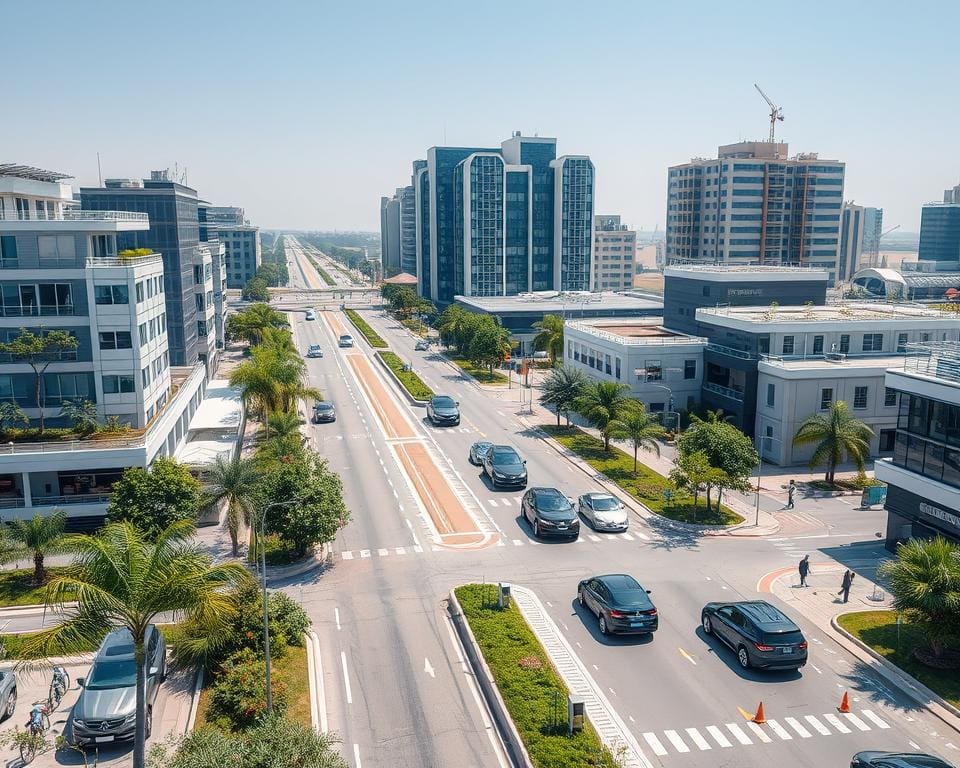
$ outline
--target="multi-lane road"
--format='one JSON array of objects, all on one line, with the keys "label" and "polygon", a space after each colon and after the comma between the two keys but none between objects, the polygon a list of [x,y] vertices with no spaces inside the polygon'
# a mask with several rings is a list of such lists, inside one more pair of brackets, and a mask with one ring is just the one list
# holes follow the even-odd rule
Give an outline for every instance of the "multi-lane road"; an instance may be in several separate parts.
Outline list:
[{"label": "multi-lane road", "polygon": [[[340,312],[323,312],[315,323],[292,316],[297,344],[321,343],[326,357],[309,361],[311,379],[338,405],[338,422],[311,427],[310,438],[343,478],[352,519],[334,543],[331,568],[305,582],[288,585],[292,594],[302,597],[320,636],[329,727],[342,735],[345,754],[353,765],[494,766],[503,764],[483,708],[451,634],[442,603],[450,587],[464,582],[507,580],[533,589],[640,745],[651,766],[845,766],[857,749],[923,749],[953,757],[958,736],[875,676],[801,615],[792,614],[811,642],[810,663],[798,674],[763,674],[740,670],[732,654],[699,629],[700,607],[709,600],[758,598],[758,583],[765,574],[795,563],[802,551],[842,553],[846,563],[868,565],[881,554],[872,541],[880,515],[830,503],[810,510],[808,531],[768,538],[704,537],[635,520],[628,534],[600,535],[584,529],[579,543],[537,543],[520,517],[519,491],[493,491],[466,458],[471,442],[482,439],[514,445],[527,460],[531,485],[555,486],[571,497],[600,488],[538,438],[524,418],[518,389],[489,392],[475,387],[435,353],[414,351],[414,338],[377,310],[364,316],[436,391],[453,395],[462,404],[462,426],[435,430],[425,422],[423,409],[409,406],[389,382],[358,335],[355,349],[338,350],[334,338],[349,323]],[[660,629],[652,640],[600,637],[593,618],[575,606],[575,589],[580,578],[599,572],[628,572],[650,589],[660,612]],[[458,548],[445,539],[434,496],[452,492],[457,515],[465,511],[483,537]],[[402,447],[415,444],[433,466],[434,480],[421,483],[404,461]],[[743,717],[761,701],[772,724],[758,731]],[[851,691],[852,717],[838,716],[836,708],[843,690]]]}]

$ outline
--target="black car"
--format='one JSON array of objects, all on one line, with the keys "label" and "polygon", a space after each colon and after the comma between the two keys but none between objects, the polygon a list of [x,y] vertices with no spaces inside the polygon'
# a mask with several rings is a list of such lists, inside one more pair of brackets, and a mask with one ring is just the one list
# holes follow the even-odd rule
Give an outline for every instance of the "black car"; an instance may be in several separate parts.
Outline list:
[{"label": "black car", "polygon": [[902,753],[870,751],[862,751],[853,756],[850,764],[852,768],[953,768],[952,765],[941,759],[927,754],[915,753]]},{"label": "black car", "polygon": [[527,483],[527,476],[526,463],[512,447],[504,445],[494,445],[488,451],[483,460],[483,470],[489,479],[494,488],[504,487],[525,488]]},{"label": "black car", "polygon": [[717,637],[733,649],[742,668],[784,669],[797,670],[806,664],[808,655],[807,642],[798,626],[777,608],[764,601],[745,601],[730,603],[710,602],[702,609],[701,624],[704,632]]},{"label": "black car", "polygon": [[522,498],[522,513],[531,525],[535,537],[560,537],[574,540],[579,537],[580,523],[572,502],[557,489],[540,487],[530,489]]},{"label": "black car", "polygon": [[599,633],[650,634],[658,629],[658,612],[649,597],[650,592],[642,587],[632,576],[621,574],[612,574],[593,577],[580,582],[578,588],[578,600],[581,606],[588,609],[598,617]]},{"label": "black car", "polygon": [[486,441],[477,441],[472,444],[469,453],[469,460],[472,465],[481,465],[486,455],[493,446],[493,443]]},{"label": "black car", "polygon": [[427,405],[427,416],[433,426],[458,426],[460,423],[460,416],[459,403],[449,396],[443,395],[436,395],[431,398]]},{"label": "black car", "polygon": [[336,413],[334,404],[327,401],[319,401],[315,403],[313,411],[313,422],[318,424],[322,423],[336,422]]}]

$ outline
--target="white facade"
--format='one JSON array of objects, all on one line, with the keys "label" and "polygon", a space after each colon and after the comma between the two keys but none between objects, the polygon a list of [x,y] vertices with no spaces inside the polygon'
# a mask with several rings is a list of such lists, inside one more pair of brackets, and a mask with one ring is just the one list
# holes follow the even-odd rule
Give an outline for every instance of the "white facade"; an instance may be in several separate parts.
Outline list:
[{"label": "white facade", "polygon": [[591,272],[591,286],[593,291],[624,291],[631,290],[633,286],[633,277],[636,271],[635,265],[636,247],[636,233],[620,223],[620,216],[598,215],[594,217],[594,237],[593,264]]}]

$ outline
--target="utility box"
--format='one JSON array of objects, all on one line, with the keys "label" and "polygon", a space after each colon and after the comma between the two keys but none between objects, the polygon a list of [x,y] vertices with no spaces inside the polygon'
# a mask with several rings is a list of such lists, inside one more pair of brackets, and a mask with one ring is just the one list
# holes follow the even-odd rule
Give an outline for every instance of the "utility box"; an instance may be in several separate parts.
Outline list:
[{"label": "utility box", "polygon": [[511,587],[510,583],[498,582],[498,607],[502,609],[509,606],[511,597]]},{"label": "utility box", "polygon": [[582,697],[572,695],[568,695],[568,732],[572,734],[583,729],[585,714],[585,703]]}]

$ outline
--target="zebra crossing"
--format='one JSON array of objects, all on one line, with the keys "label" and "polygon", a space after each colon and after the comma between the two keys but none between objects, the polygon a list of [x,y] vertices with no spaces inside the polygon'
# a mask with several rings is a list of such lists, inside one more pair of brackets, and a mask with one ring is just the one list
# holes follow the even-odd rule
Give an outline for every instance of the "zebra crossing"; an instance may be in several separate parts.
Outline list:
[{"label": "zebra crossing", "polygon": [[643,739],[655,755],[662,757],[672,753],[683,754],[698,751],[706,751],[779,742],[808,739],[817,736],[841,735],[869,731],[890,729],[890,725],[872,710],[864,709],[859,711],[839,714],[803,715],[783,717],[782,722],[776,719],[767,719],[764,724],[747,721],[704,726],[679,729],[668,729],[658,732],[646,732],[642,734]]}]

